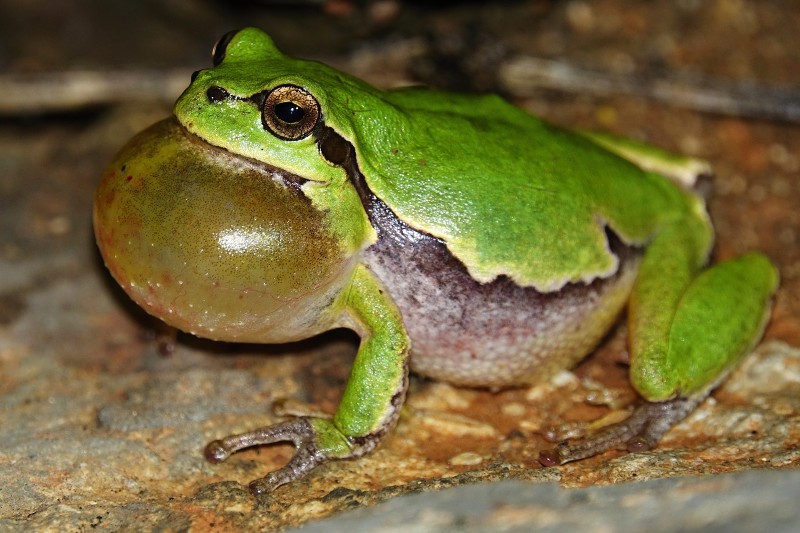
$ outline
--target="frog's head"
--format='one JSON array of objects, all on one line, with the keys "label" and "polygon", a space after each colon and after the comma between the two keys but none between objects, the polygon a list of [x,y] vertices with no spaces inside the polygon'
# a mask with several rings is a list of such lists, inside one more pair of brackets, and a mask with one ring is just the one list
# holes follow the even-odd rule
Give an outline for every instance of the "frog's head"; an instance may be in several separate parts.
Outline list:
[{"label": "frog's head", "polygon": [[94,212],[95,233],[104,260],[118,282],[135,301],[153,315],[182,330],[213,339],[245,341],[279,342],[303,338],[330,325],[330,307],[345,286],[356,260],[354,251],[348,251],[331,229],[328,211],[314,206],[301,189],[310,184],[288,172],[212,147],[188,133],[173,120],[165,120],[142,132],[128,143],[109,166],[96,193]]},{"label": "frog's head", "polygon": [[[292,58],[281,53],[267,34],[257,28],[245,28],[227,34],[213,47],[213,67],[195,72],[191,84],[176,102],[174,111],[176,117],[186,130],[209,143],[234,153],[283,168],[310,181],[329,184],[345,178],[344,172],[336,158],[340,143],[325,143],[326,137],[354,144],[354,140],[381,136],[363,129],[373,126],[384,127],[398,112],[384,101],[382,93],[364,82],[318,62]],[[328,136],[334,129],[337,135]]]}]

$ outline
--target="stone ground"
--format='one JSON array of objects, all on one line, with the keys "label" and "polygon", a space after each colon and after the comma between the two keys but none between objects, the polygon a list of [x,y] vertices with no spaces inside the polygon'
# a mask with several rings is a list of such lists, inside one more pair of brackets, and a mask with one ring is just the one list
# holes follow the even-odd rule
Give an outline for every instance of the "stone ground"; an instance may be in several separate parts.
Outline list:
[{"label": "stone ground", "polygon": [[[283,529],[364,507],[307,528],[347,528],[356,531],[430,530],[567,531],[578,529],[680,531],[797,530],[800,514],[792,500],[800,489],[800,196],[800,131],[790,115],[800,99],[800,10],[792,1],[686,1],[664,4],[617,0],[504,2],[488,7],[454,2],[433,10],[416,3],[376,2],[368,9],[335,0],[320,7],[286,8],[173,1],[156,7],[147,3],[65,1],[68,18],[53,12],[48,2],[0,0],[0,179],[0,531],[166,530],[223,531]],[[105,164],[130,135],[168,114],[170,103],[193,70],[207,65],[210,46],[225,30],[246,24],[264,26],[287,51],[322,58],[384,87],[415,80],[456,89],[500,91],[520,105],[559,124],[614,131],[710,160],[715,170],[710,206],[719,237],[714,256],[721,258],[760,248],[777,262],[783,279],[765,340],[718,391],[650,453],[630,454],[616,451],[559,468],[540,468],[536,459],[550,427],[571,435],[587,431],[593,421],[616,416],[636,400],[625,382],[624,326],[618,328],[587,362],[547,384],[497,393],[464,389],[415,379],[398,427],[377,452],[361,460],[327,465],[303,481],[256,500],[248,494],[245,483],[281,465],[292,453],[289,445],[249,450],[218,466],[205,463],[200,452],[208,439],[280,420],[279,413],[334,409],[351,364],[357,338],[341,330],[289,346],[269,347],[212,343],[180,335],[171,354],[160,349],[161,326],[133,306],[108,277],[95,250],[89,221],[93,190]],[[532,81],[531,58],[543,58],[635,83],[604,90],[602,84]],[[730,83],[746,83],[747,104],[705,112],[697,87],[730,89]],[[658,92],[656,79],[695,90]],[[82,72],[100,73],[87,88]]]}]

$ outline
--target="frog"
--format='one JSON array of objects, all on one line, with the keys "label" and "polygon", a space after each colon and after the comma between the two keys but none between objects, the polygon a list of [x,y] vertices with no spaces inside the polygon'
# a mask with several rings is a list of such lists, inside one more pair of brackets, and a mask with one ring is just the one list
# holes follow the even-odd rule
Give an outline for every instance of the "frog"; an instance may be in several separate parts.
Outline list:
[{"label": "frog", "polygon": [[94,233],[103,259],[114,278],[137,304],[169,325],[201,337],[230,342],[283,343],[305,339],[335,328],[350,328],[361,338],[337,411],[331,416],[302,416],[208,442],[203,455],[215,464],[244,448],[281,442],[293,443],[296,451],[286,465],[250,483],[252,494],[266,494],[333,460],[355,459],[373,451],[397,423],[409,385],[409,372],[458,386],[497,389],[539,384],[586,358],[625,313],[627,320],[630,382],[640,397],[630,416],[582,438],[540,451],[540,464],[552,467],[625,446],[632,452],[648,450],[710,394],[762,337],[780,279],[775,265],[758,251],[711,264],[714,233],[703,196],[694,183],[710,169],[705,162],[608,134],[568,130],[537,117],[495,95],[456,94],[418,87],[382,90],[325,64],[283,55],[269,35],[254,27],[227,33],[212,50],[212,67],[197,71],[169,117],[134,137],[110,163],[98,185],[93,208]]}]

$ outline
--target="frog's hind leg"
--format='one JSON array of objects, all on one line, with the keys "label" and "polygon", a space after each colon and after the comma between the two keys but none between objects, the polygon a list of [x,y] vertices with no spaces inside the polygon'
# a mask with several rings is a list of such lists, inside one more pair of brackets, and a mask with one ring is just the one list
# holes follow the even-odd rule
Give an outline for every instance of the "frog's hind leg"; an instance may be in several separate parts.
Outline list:
[{"label": "frog's hind leg", "polygon": [[670,313],[669,328],[665,337],[657,338],[659,332],[650,330],[648,320],[657,321],[658,298],[648,304],[638,302],[637,290],[649,282],[636,280],[632,304],[629,311],[631,357],[631,381],[640,394],[648,401],[663,401],[680,397],[704,396],[720,383],[741,358],[752,350],[761,337],[769,315],[771,298],[778,285],[778,274],[771,262],[761,254],[752,253],[716,264],[694,277],[679,299],[675,311]]},{"label": "frog's hind leg", "polygon": [[606,428],[582,442],[543,453],[539,460],[546,465],[559,464],[589,456],[624,443],[632,450],[651,448],[669,428],[683,418],[719,384],[742,357],[752,349],[762,334],[770,308],[769,302],[778,282],[777,269],[761,254],[750,254],[714,265],[698,274],[698,265],[710,242],[703,230],[703,221],[698,217],[669,225],[653,242],[645,255],[629,306],[629,341],[631,353],[631,382],[646,402],[634,411],[629,419]]}]

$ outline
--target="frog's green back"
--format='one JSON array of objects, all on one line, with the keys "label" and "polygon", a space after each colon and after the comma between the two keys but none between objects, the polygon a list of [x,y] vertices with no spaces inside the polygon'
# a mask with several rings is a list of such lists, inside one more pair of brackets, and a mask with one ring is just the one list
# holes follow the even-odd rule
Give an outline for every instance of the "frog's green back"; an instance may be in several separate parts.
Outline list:
[{"label": "frog's green back", "polygon": [[[644,171],[584,137],[553,127],[494,96],[474,97],[411,88],[384,92],[323,64],[287,57],[277,50],[269,37],[253,28],[243,30],[229,46],[225,62],[205,74],[210,83],[217,78],[223,87],[236,87],[238,96],[245,97],[281,84],[304,86],[319,102],[325,123],[354,145],[359,167],[370,189],[410,226],[442,239],[452,253],[462,261],[475,279],[486,282],[505,274],[521,285],[552,291],[566,283],[610,275],[616,268],[616,258],[609,252],[605,230],[608,226],[628,244],[645,244],[662,223],[691,211],[705,218],[703,202],[658,175]],[[324,183],[332,171],[320,158],[312,140],[286,141],[275,139],[267,145],[242,142],[236,152],[278,162],[289,171],[316,174]],[[257,138],[264,133],[258,120],[245,126],[232,122],[227,130],[219,119],[210,142],[226,146],[240,138]],[[204,93],[183,97],[178,106],[190,110],[200,106]]]},{"label": "frog's green back", "polygon": [[627,243],[644,244],[663,222],[693,207],[702,212],[702,204],[661,177],[644,171],[582,137],[554,127],[514,107],[495,96],[471,97],[413,89],[383,93],[392,117],[374,121],[369,113],[353,114],[353,127],[357,131],[359,164],[371,189],[411,226],[442,238],[477,280],[487,281],[504,274],[521,284],[551,291],[570,281],[589,280],[611,274],[616,269],[616,258],[609,252],[605,229],[606,224]]}]

